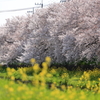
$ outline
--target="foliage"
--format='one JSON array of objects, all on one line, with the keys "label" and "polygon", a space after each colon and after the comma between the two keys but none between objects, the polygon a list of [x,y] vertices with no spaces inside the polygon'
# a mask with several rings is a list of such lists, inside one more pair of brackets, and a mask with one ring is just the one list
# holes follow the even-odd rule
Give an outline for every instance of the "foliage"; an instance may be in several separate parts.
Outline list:
[{"label": "foliage", "polygon": [[4,64],[10,62],[14,60],[16,61],[17,60],[21,62],[29,62],[30,58],[34,58],[38,60],[38,62],[42,62],[45,57],[45,56],[49,56],[52,58],[52,62],[53,61],[61,63],[67,61],[78,61],[84,59],[82,58],[86,58],[89,60],[93,59],[97,59],[97,61],[100,61],[100,55],[99,57],[100,49],[100,35],[99,37],[100,29],[99,30],[100,22],[100,17],[99,19],[100,13],[100,8],[99,3],[100,5],[100,0],[71,0],[71,1],[63,3],[59,3],[53,4],[45,8],[37,10],[34,15],[30,15],[19,17],[15,17],[12,19],[7,19],[7,22],[5,26],[3,26],[7,28],[0,29],[0,62]]},{"label": "foliage", "polygon": [[[31,62],[31,66],[29,67],[24,67],[16,69],[7,67],[9,68],[5,69],[7,70],[6,76],[3,78],[0,78],[0,98],[2,100],[34,100],[51,100],[49,99],[56,100],[70,100],[68,99],[75,100],[99,100],[100,96],[100,69],[96,69],[92,70],[82,71],[79,69],[78,69],[75,71],[70,71],[65,68],[53,66],[54,67],[50,67],[51,59],[50,57],[46,57],[44,62],[42,64],[42,66],[41,66],[37,63],[35,59],[32,58],[30,61]],[[1,77],[2,73],[0,71],[0,77]],[[30,73],[32,74],[29,74]]]}]

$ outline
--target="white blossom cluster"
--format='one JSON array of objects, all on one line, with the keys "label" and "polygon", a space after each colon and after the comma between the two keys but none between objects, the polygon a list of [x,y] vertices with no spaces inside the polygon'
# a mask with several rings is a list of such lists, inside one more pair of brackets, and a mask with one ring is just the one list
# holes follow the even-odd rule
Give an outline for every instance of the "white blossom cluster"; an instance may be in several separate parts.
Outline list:
[{"label": "white blossom cluster", "polygon": [[8,19],[6,24],[5,26],[10,28],[0,29],[0,62],[7,63],[13,60],[17,60],[21,62],[29,62],[30,58],[35,58],[39,62],[43,61],[46,56],[50,56],[54,62],[76,61],[81,60],[81,59],[86,58],[89,60],[96,58],[99,62],[100,60],[100,0],[71,0],[71,1],[63,3],[52,4],[47,8],[40,9],[36,11],[33,15],[29,15],[20,17],[16,17],[12,19]]}]

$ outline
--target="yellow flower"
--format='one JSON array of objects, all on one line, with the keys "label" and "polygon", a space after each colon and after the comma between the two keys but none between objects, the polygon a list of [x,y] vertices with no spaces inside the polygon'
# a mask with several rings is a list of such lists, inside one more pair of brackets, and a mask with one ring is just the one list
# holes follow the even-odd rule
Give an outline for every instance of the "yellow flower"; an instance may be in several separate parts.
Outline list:
[{"label": "yellow flower", "polygon": [[8,66],[7,68],[7,72],[9,72],[11,70]]},{"label": "yellow flower", "polygon": [[72,86],[68,86],[68,89],[72,89],[73,87]]},{"label": "yellow flower", "polygon": [[91,87],[90,81],[88,81],[88,84],[87,82],[86,86],[88,89]]},{"label": "yellow flower", "polygon": [[22,79],[23,81],[27,80],[27,76],[24,72],[22,75]]},{"label": "yellow flower", "polygon": [[68,73],[63,73],[61,77],[64,78],[68,78],[69,77]]},{"label": "yellow flower", "polygon": [[39,81],[37,80],[33,81],[32,80],[32,84],[36,86],[39,86]]},{"label": "yellow flower", "polygon": [[51,59],[48,55],[45,59],[46,62],[51,62]]},{"label": "yellow flower", "polygon": [[100,81],[100,78],[97,79]]},{"label": "yellow flower", "polygon": [[64,90],[66,89],[66,86],[65,85],[61,85],[61,89]]},{"label": "yellow flower", "polygon": [[44,87],[46,86],[45,82],[41,82],[41,86]]},{"label": "yellow flower", "polygon": [[51,84],[51,89],[56,89],[56,88],[55,84]]},{"label": "yellow flower", "polygon": [[11,70],[12,73],[16,71],[13,67]]},{"label": "yellow flower", "polygon": [[46,62],[44,62],[42,63],[43,69],[47,70],[48,68],[48,66]]},{"label": "yellow flower", "polygon": [[8,92],[13,92],[15,90],[11,87],[7,89],[10,91]]},{"label": "yellow flower", "polygon": [[81,76],[80,80],[89,80],[90,78],[90,74],[88,72],[84,71],[83,75]]},{"label": "yellow flower", "polygon": [[11,76],[11,80],[15,80],[15,77],[13,76]]},{"label": "yellow flower", "polygon": [[42,70],[42,72],[38,75],[43,76],[47,74],[47,71],[46,70]]},{"label": "yellow flower", "polygon": [[38,72],[40,69],[39,64],[37,63],[33,66],[33,70],[36,72]]},{"label": "yellow flower", "polygon": [[10,76],[14,73],[10,72],[7,72],[9,77]]},{"label": "yellow flower", "polygon": [[23,74],[23,72],[22,68],[19,68],[18,70],[20,74]]},{"label": "yellow flower", "polygon": [[36,61],[33,57],[31,60],[30,58],[30,61],[32,65],[36,63]]},{"label": "yellow flower", "polygon": [[53,76],[53,75],[49,73],[48,72],[46,76],[49,78]]},{"label": "yellow flower", "polygon": [[53,74],[56,74],[56,70],[54,69],[53,68],[50,72]]}]

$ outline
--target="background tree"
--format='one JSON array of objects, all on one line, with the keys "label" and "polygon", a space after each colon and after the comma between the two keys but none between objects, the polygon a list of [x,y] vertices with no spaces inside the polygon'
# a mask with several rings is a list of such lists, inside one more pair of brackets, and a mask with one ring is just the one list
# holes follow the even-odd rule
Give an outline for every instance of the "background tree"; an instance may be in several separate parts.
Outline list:
[{"label": "background tree", "polygon": [[35,14],[31,16],[27,15],[28,16],[16,17],[12,19],[8,19],[6,24],[7,28],[3,31],[0,32],[0,38],[4,39],[0,46],[0,58],[1,58],[0,62],[8,62],[12,60],[12,59],[16,59],[21,62],[29,62],[29,61],[32,57],[37,59],[39,63],[40,62],[47,56],[51,57],[53,61],[57,62],[72,61],[76,61],[80,60],[84,58],[90,59],[97,58],[98,61],[100,61],[100,56],[99,58],[100,50],[100,5],[100,0],[71,0],[70,2],[62,3],[56,3],[49,6],[49,7],[37,10]]}]

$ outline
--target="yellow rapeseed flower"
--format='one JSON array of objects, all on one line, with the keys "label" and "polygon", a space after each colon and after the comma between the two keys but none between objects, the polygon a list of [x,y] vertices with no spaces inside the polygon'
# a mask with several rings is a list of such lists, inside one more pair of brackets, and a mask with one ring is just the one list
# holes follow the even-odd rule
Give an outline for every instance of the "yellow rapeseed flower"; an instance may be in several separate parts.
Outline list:
[{"label": "yellow rapeseed flower", "polygon": [[11,70],[12,73],[16,71],[13,67]]},{"label": "yellow rapeseed flower", "polygon": [[36,86],[39,86],[39,81],[37,80],[33,81],[32,80],[32,84]]},{"label": "yellow rapeseed flower", "polygon": [[22,79],[23,81],[27,80],[27,76],[24,72],[22,75]]},{"label": "yellow rapeseed flower", "polygon": [[45,88],[44,87],[46,86],[46,83],[45,82],[41,82],[41,87]]},{"label": "yellow rapeseed flower", "polygon": [[36,63],[36,61],[33,57],[31,60],[30,58],[30,61],[32,65]]},{"label": "yellow rapeseed flower", "polygon": [[66,87],[69,89],[70,89],[74,88],[71,86]]},{"label": "yellow rapeseed flower", "polygon": [[19,68],[18,70],[20,74],[23,74],[24,73],[22,69],[23,68]]},{"label": "yellow rapeseed flower", "polygon": [[56,88],[55,84],[51,84],[51,89],[56,89]]},{"label": "yellow rapeseed flower", "polygon": [[48,64],[45,62],[42,63],[43,69],[47,70],[48,68]]},{"label": "yellow rapeseed flower", "polygon": [[38,72],[40,69],[39,64],[37,63],[33,66],[33,70],[36,72]]},{"label": "yellow rapeseed flower", "polygon": [[42,72],[38,75],[43,76],[47,74],[47,70],[42,70]]},{"label": "yellow rapeseed flower", "polygon": [[11,87],[8,88],[9,92],[13,92],[15,90]]},{"label": "yellow rapeseed flower", "polygon": [[91,87],[90,81],[88,81],[88,84],[87,82],[86,86],[88,89]]},{"label": "yellow rapeseed flower", "polygon": [[11,76],[13,73],[11,71],[7,71],[8,76]]},{"label": "yellow rapeseed flower", "polygon": [[98,81],[100,81],[100,78],[98,78]]},{"label": "yellow rapeseed flower", "polygon": [[15,77],[13,76],[11,76],[11,80],[15,80]]},{"label": "yellow rapeseed flower", "polygon": [[49,73],[48,72],[46,76],[49,78],[53,76],[53,75]]},{"label": "yellow rapeseed flower", "polygon": [[61,85],[61,89],[64,90],[66,90],[66,86],[65,85]]},{"label": "yellow rapeseed flower", "polygon": [[51,62],[51,59],[48,55],[45,59],[46,62]]},{"label": "yellow rapeseed flower", "polygon": [[8,66],[7,68],[7,72],[11,71],[11,70]]},{"label": "yellow rapeseed flower", "polygon": [[83,74],[80,78],[80,80],[89,80],[90,78],[90,74],[87,72],[85,70]]},{"label": "yellow rapeseed flower", "polygon": [[64,78],[69,78],[69,77],[68,73],[63,73],[61,77]]},{"label": "yellow rapeseed flower", "polygon": [[53,69],[49,72],[52,74],[56,74],[56,70],[54,69]]}]

